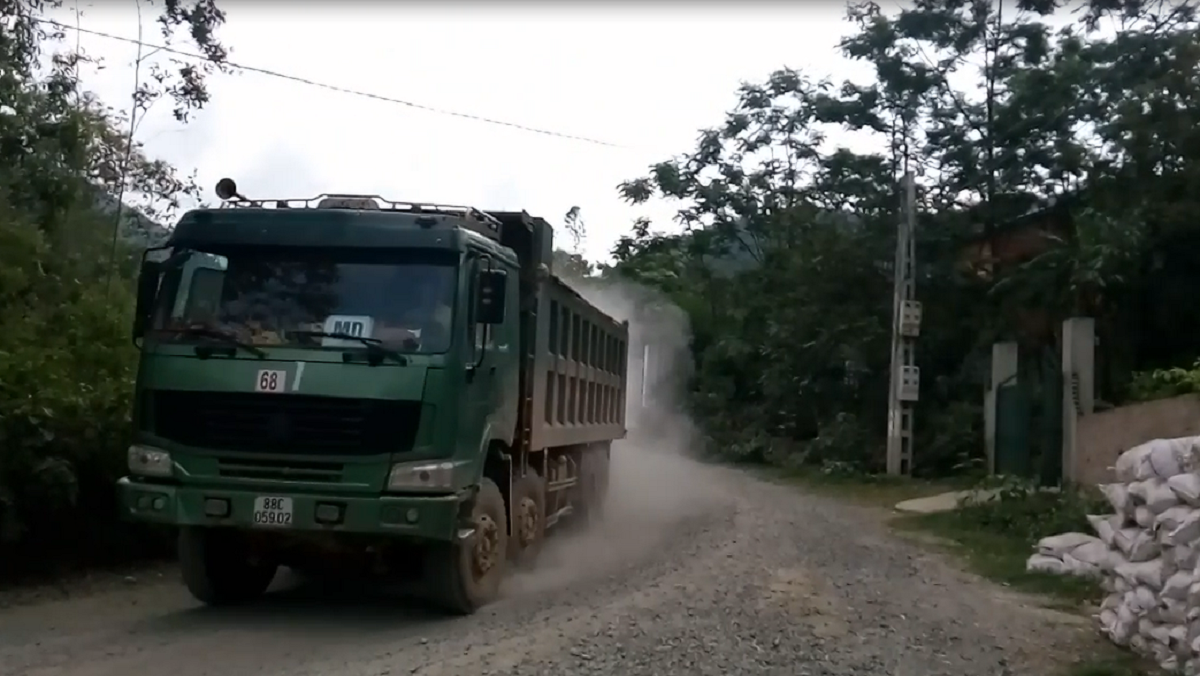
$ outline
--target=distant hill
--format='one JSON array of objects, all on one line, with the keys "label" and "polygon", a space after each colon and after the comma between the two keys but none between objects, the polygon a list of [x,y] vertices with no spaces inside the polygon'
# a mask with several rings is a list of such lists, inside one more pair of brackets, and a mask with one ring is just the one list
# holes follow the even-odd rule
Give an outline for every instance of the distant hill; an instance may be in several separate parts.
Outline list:
[{"label": "distant hill", "polygon": [[[156,246],[162,244],[170,234],[170,229],[152,220],[136,208],[126,203],[121,210],[121,234],[124,239],[140,247]],[[115,196],[97,189],[95,200],[97,208],[103,213],[116,215],[120,204]]]}]

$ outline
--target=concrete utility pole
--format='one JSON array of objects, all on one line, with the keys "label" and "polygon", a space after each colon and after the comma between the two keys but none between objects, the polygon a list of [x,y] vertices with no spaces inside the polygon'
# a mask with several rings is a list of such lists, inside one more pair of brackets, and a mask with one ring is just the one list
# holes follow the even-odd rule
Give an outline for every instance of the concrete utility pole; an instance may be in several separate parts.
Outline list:
[{"label": "concrete utility pole", "polygon": [[915,178],[910,171],[903,176],[904,200],[903,218],[899,221],[896,254],[894,268],[894,300],[888,422],[887,459],[887,473],[893,475],[911,475],[913,454],[912,446],[914,409],[919,397],[920,382],[919,369],[915,364],[915,350],[921,322],[921,304],[915,300],[915,249],[916,203]]},{"label": "concrete utility pole", "polygon": [[646,408],[648,404],[647,399],[648,382],[650,370],[649,366],[651,353],[650,344],[646,343],[643,349],[641,376],[640,399],[641,407]]}]

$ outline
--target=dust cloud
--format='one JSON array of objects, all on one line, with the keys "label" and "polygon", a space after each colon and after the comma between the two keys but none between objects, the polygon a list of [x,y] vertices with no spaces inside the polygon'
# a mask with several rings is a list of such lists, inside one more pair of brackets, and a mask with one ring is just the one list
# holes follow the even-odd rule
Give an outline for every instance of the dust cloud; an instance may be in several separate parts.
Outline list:
[{"label": "dust cloud", "polygon": [[564,587],[579,579],[607,575],[652,555],[689,520],[710,512],[723,493],[712,469],[691,459],[699,447],[699,432],[685,412],[682,399],[691,373],[690,332],[687,315],[658,292],[627,282],[586,283],[576,281],[570,285],[592,304],[614,318],[629,321],[626,415],[627,437],[613,444],[608,495],[603,521],[582,533],[551,533],[535,570],[511,576],[506,590],[509,595],[539,592]]}]

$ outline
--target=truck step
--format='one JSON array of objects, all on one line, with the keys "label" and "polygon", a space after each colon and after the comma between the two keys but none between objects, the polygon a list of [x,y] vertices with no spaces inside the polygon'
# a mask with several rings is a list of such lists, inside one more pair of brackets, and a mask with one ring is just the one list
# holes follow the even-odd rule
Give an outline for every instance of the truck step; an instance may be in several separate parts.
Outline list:
[{"label": "truck step", "polygon": [[570,515],[572,512],[572,505],[567,505],[557,511],[546,519],[546,527],[552,526],[563,517]]},{"label": "truck step", "polygon": [[578,481],[578,477],[570,477],[570,478],[554,481],[547,482],[546,487],[546,492],[551,493],[561,491],[577,485]]}]

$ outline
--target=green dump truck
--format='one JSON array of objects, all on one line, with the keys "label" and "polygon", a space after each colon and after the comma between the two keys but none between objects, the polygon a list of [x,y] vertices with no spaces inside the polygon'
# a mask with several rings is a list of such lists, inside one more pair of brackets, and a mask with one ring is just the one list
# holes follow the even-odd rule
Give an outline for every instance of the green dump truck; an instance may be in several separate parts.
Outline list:
[{"label": "green dump truck", "polygon": [[184,582],[195,597],[208,604],[244,603],[265,591],[280,567],[328,572],[355,571],[406,580],[451,612],[470,613],[494,598],[506,569],[533,563],[548,530],[563,522],[589,523],[600,513],[607,490],[611,441],[624,437],[628,325],[603,314],[551,273],[552,226],[523,212],[485,212],[473,208],[393,202],[373,196],[326,195],[309,201],[247,201],[227,178],[218,185],[222,206],[185,213],[164,246],[148,251],[142,263],[133,333],[141,352],[133,414],[134,441],[128,452],[129,475],[119,481],[122,510],[132,520],[176,526]]}]

